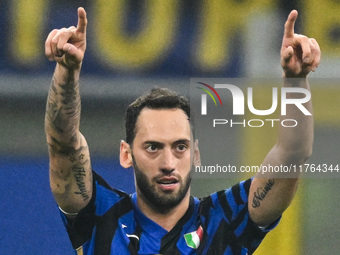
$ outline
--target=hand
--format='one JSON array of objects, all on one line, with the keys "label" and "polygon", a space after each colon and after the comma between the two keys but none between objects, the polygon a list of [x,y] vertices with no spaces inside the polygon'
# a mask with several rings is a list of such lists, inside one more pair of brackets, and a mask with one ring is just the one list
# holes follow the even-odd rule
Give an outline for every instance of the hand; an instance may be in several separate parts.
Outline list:
[{"label": "hand", "polygon": [[56,29],[50,32],[46,40],[45,45],[45,53],[47,57],[50,61],[55,61],[62,65],[66,67],[75,69],[80,67],[83,60],[86,47],[86,33],[87,21],[85,9],[81,7],[78,10],[78,22],[77,27],[72,26],[68,28]]},{"label": "hand", "polygon": [[289,15],[285,24],[284,34],[282,43],[281,52],[281,65],[284,71],[285,77],[289,78],[298,77],[306,77],[310,71],[315,71],[318,66],[320,62],[321,57],[321,53],[320,48],[317,42],[314,38],[309,38],[303,35],[295,34],[294,31],[294,27],[298,14],[297,10],[293,10]]}]

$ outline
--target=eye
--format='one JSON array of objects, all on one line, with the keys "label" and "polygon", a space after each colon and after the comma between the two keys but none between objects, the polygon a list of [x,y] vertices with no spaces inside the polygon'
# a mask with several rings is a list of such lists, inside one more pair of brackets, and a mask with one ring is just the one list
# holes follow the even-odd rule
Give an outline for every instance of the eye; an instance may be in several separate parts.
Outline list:
[{"label": "eye", "polygon": [[177,144],[177,151],[182,152],[186,151],[187,149],[187,145],[183,144],[179,144],[178,146]]},{"label": "eye", "polygon": [[146,151],[151,152],[156,152],[158,150],[158,146],[154,144],[150,144],[146,147]]}]

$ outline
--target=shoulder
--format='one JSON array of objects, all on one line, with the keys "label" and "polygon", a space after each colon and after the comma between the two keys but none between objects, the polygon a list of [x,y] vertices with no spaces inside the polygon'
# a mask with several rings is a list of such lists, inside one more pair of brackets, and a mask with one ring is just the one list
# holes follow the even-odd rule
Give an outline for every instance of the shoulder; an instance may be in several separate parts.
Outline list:
[{"label": "shoulder", "polygon": [[208,214],[212,217],[211,213],[218,215],[224,215],[230,220],[234,218],[241,211],[247,210],[248,199],[249,191],[252,179],[247,179],[249,180],[242,181],[229,188],[224,190],[218,191],[206,197],[200,199],[200,213],[204,215],[204,214]]},{"label": "shoulder", "polygon": [[126,206],[130,208],[132,204],[131,200],[130,195],[120,190],[115,189],[110,186],[100,175],[93,171],[93,190],[94,190],[92,202],[94,203],[96,210],[96,215],[102,215],[106,213],[109,209],[115,206]]},{"label": "shoulder", "polygon": [[[201,204],[206,204],[213,203],[214,205],[221,204],[225,204],[226,202],[235,206],[244,204],[248,202],[248,197],[251,184],[252,180],[252,178],[244,181],[242,181],[227,189],[218,191],[206,197],[200,199]],[[211,202],[208,201],[210,200]]]},{"label": "shoulder", "polygon": [[[204,198],[200,199],[199,211],[200,217],[203,223],[203,227],[208,233],[212,240],[209,249],[216,251],[214,254],[221,254],[226,251],[226,250],[229,245],[237,246],[245,251],[254,251],[269,230],[265,229],[261,229],[253,222],[249,216],[248,205],[248,195],[252,179],[247,179],[249,180],[242,181],[227,189],[216,192]],[[226,243],[226,240],[233,240],[232,243]]]}]

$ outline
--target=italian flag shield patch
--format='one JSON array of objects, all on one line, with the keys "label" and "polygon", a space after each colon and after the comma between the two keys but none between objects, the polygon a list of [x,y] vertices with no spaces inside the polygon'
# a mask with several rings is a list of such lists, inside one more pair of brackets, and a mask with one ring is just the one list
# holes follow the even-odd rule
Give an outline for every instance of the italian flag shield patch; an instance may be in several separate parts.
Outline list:
[{"label": "italian flag shield patch", "polygon": [[200,225],[199,228],[195,231],[185,234],[184,237],[187,245],[192,248],[195,249],[197,249],[199,246],[202,240],[203,234],[203,229]]}]

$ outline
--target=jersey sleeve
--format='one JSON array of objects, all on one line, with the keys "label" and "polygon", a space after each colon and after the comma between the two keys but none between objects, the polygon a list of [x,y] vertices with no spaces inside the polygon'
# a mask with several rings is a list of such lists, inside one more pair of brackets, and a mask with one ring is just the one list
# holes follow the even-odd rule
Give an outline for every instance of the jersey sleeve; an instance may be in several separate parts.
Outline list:
[{"label": "jersey sleeve", "polygon": [[237,209],[233,221],[240,221],[241,218],[243,218],[244,226],[245,226],[243,232],[235,230],[239,234],[239,239],[243,246],[248,249],[248,254],[252,254],[258,247],[265,237],[267,233],[274,229],[278,224],[281,218],[280,217],[272,223],[270,225],[261,227],[256,224],[251,218],[249,214],[248,207],[248,201],[250,186],[253,179],[252,178],[235,185],[230,189],[226,191],[227,201],[232,203]]},{"label": "jersey sleeve", "polygon": [[252,179],[250,179],[241,182],[226,190],[219,191],[204,199],[203,204],[210,204],[209,209],[205,208],[204,211],[205,217],[209,223],[210,235],[211,241],[209,246],[212,250],[216,249],[215,252],[219,252],[227,250],[231,250],[233,254],[241,254],[245,249],[248,254],[252,254],[260,244],[268,232],[274,228],[278,224],[279,219],[268,226],[261,228],[254,223],[250,217],[248,209],[248,201],[249,191]]},{"label": "jersey sleeve", "polygon": [[124,197],[128,195],[125,193],[114,189],[110,187],[100,175],[93,171],[93,190],[92,197],[90,201],[85,208],[84,208],[73,218],[68,218],[61,210],[60,212],[62,219],[73,247],[75,249],[79,248],[92,238],[93,233],[96,222],[95,223],[97,215],[104,214],[107,210]]}]

